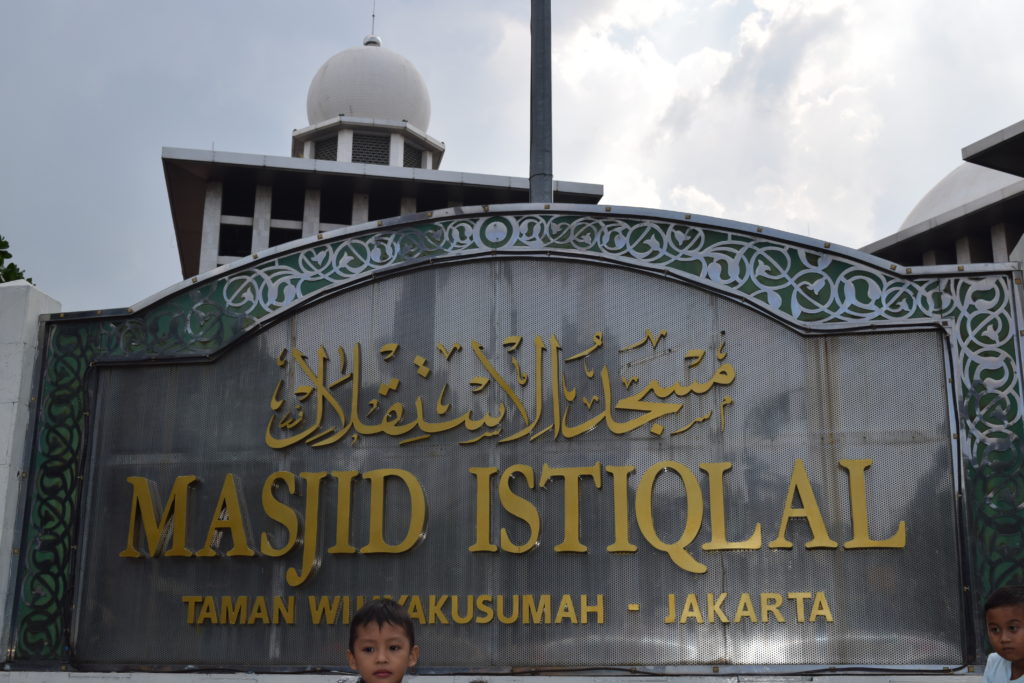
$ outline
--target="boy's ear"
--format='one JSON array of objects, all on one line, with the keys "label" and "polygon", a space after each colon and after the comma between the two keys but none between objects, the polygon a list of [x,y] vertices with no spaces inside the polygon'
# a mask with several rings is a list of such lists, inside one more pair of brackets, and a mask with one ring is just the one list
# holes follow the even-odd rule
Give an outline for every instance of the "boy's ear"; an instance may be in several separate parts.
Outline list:
[{"label": "boy's ear", "polygon": [[356,670],[356,660],[354,655],[351,650],[347,650],[347,656],[349,667]]},{"label": "boy's ear", "polygon": [[410,651],[409,662],[408,666],[415,666],[418,660],[420,650],[419,645],[414,645]]}]

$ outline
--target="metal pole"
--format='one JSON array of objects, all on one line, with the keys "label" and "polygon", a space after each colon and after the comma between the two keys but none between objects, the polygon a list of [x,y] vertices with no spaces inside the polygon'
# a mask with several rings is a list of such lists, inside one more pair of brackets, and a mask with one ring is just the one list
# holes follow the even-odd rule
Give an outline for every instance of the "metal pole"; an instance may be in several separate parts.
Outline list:
[{"label": "metal pole", "polygon": [[550,0],[531,0],[531,90],[530,145],[530,182],[529,201],[536,203],[550,203],[553,197],[552,148],[552,117]]}]

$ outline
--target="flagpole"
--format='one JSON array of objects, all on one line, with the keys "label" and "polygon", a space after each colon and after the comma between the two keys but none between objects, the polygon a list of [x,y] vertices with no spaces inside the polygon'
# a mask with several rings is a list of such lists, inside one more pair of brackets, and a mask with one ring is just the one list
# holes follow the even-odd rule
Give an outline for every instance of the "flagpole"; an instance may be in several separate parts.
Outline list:
[{"label": "flagpole", "polygon": [[535,203],[550,203],[553,199],[552,146],[551,38],[550,0],[531,0],[531,80],[530,153],[530,181],[529,200]]}]

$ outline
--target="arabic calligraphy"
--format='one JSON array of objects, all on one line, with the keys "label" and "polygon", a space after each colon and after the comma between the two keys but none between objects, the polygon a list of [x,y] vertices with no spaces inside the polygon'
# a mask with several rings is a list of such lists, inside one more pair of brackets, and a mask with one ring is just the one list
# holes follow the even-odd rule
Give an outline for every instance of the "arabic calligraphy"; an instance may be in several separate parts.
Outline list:
[{"label": "arabic calligraphy", "polygon": [[[386,369],[406,362],[413,371],[405,373],[410,378],[388,377],[375,384],[368,378],[366,353],[359,342],[348,349],[339,345],[333,358],[322,345],[309,357],[298,348],[284,349],[276,358],[277,366],[294,374],[296,386],[289,390],[285,378],[277,381],[269,403],[271,414],[266,426],[265,441],[270,448],[282,449],[302,442],[314,448],[381,435],[398,439],[401,445],[427,440],[439,434],[460,430],[466,436],[458,442],[464,446],[490,439],[502,443],[543,438],[570,440],[600,427],[617,436],[646,428],[655,436],[682,434],[703,423],[725,432],[727,408],[733,404],[733,397],[720,391],[705,400],[697,400],[718,387],[729,387],[736,379],[735,368],[727,360],[724,337],[711,352],[715,365],[705,364],[706,350],[693,348],[678,353],[667,341],[668,332],[646,330],[644,337],[610,354],[606,353],[604,332],[593,333],[591,343],[577,352],[567,353],[557,336],[535,336],[529,345],[518,335],[504,338],[500,352],[491,358],[480,341],[437,343],[431,358],[417,351],[408,354],[400,343],[385,343],[378,348],[379,362]],[[459,373],[435,372],[436,367],[470,363],[468,388],[471,395],[491,391],[493,408],[453,412],[455,389],[446,381]],[[641,381],[638,368],[653,357],[640,354],[656,352],[663,362],[667,355],[678,357],[672,379]],[[518,357],[532,347],[532,358],[524,363]],[[424,388],[406,386],[412,382],[424,382]],[[609,357],[617,358],[617,368],[610,367]],[[619,382],[628,394],[619,396]]]}]

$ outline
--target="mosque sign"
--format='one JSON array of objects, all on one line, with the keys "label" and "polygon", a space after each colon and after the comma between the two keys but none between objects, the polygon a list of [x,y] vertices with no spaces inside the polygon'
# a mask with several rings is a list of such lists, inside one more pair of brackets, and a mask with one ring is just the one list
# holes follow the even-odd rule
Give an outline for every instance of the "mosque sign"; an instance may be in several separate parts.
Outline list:
[{"label": "mosque sign", "polygon": [[1012,296],[1014,274],[994,268],[906,272],[852,251],[727,221],[640,210],[547,210],[525,205],[408,220],[297,242],[165,292],[134,311],[52,318],[48,323],[31,476],[33,491],[20,559],[14,662],[62,660],[82,669],[338,669],[353,611],[372,596],[389,595],[402,602],[419,625],[423,671],[508,670],[521,667],[636,667],[674,671],[726,666],[875,665],[922,667],[962,664],[977,657],[974,603],[963,595],[998,582],[999,564],[983,533],[975,494],[980,470],[1021,437],[1019,314]]}]

